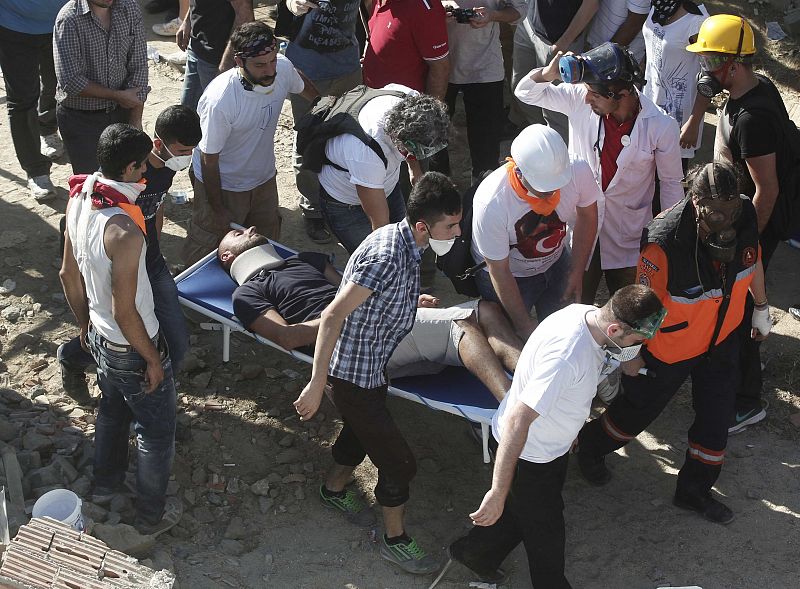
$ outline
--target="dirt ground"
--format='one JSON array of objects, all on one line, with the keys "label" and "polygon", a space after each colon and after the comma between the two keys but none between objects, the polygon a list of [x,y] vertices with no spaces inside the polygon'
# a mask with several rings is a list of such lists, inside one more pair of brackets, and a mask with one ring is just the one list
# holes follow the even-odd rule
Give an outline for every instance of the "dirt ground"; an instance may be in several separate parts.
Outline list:
[{"label": "dirt ground", "polygon": [[[232,362],[222,365],[220,337],[192,321],[192,348],[185,371],[179,375],[179,431],[172,489],[183,500],[187,514],[172,534],[160,539],[158,565],[174,567],[181,587],[220,588],[230,587],[392,589],[427,587],[432,579],[407,576],[380,559],[374,533],[354,528],[320,506],[315,494],[330,461],[329,448],[341,423],[327,400],[312,423],[300,424],[290,405],[310,374],[309,368],[245,338],[233,337]],[[725,467],[716,487],[738,518],[726,528],[709,523],[670,505],[678,467],[682,465],[692,413],[688,384],[659,418],[629,446],[608,458],[615,478],[599,490],[584,483],[573,460],[564,492],[567,527],[567,575],[575,588],[638,588],[697,585],[707,589],[797,586],[800,545],[800,396],[800,324],[784,311],[800,299],[800,251],[781,244],[770,269],[767,288],[777,324],[763,348],[766,399],[770,402],[767,421],[730,438]],[[77,333],[58,282],[57,225],[65,207],[69,164],[63,159],[53,166],[52,177],[60,192],[56,201],[39,205],[29,196],[11,144],[6,116],[0,118],[0,282],[12,278],[17,286],[8,296],[0,295],[0,309],[15,304],[24,312],[16,322],[0,320],[0,385],[27,394],[44,389],[52,404],[65,403],[55,358],[56,346]],[[491,468],[482,463],[478,445],[469,437],[463,420],[394,398],[389,404],[417,457],[420,469],[412,488],[406,529],[434,554],[471,527],[467,514],[476,508],[491,482]],[[283,229],[281,241],[294,248],[330,251],[343,266],[347,254],[340,246],[319,247],[308,241],[302,227],[291,167],[291,117],[287,101],[275,141]],[[797,42],[766,42],[764,20],[779,20],[774,9],[760,5],[758,46],[768,49],[762,65],[778,83],[798,122]],[[155,117],[165,107],[179,102],[181,73],[163,62],[151,65],[151,93],[145,109],[145,130],[152,134]],[[167,204],[162,250],[174,265],[192,206]],[[524,552],[519,548],[507,559],[508,588],[531,587]],[[468,178],[464,122],[457,117],[453,138],[456,179]],[[358,469],[355,483],[373,503],[374,469],[368,464]],[[469,586],[471,579],[466,569],[455,566],[439,586],[445,589]],[[175,51],[175,45],[151,35],[149,40],[164,53]],[[441,276],[436,287],[448,303],[456,299]],[[191,189],[184,173],[177,175],[175,189]],[[713,144],[713,125],[706,125],[705,147]],[[727,4],[711,1],[709,9],[718,13]]]}]

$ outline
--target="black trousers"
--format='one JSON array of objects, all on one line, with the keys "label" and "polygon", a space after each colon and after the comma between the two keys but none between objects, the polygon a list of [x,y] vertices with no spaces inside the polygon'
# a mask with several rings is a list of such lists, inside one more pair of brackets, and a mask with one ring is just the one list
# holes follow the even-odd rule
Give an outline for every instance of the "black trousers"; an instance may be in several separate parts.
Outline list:
[{"label": "black trousers", "polygon": [[0,67],[3,73],[7,95],[7,107],[12,140],[19,163],[29,178],[49,174],[51,161],[40,152],[40,136],[51,134],[56,131],[55,95],[56,81],[53,57],[52,34],[33,35],[13,31],[0,26]]},{"label": "black trousers", "polygon": [[130,113],[129,109],[117,108],[110,112],[102,111],[85,111],[68,108],[59,104],[57,108],[57,118],[60,131],[74,174],[90,174],[98,170],[99,166],[96,153],[98,140],[105,127],[114,123],[129,123]]},{"label": "black trousers", "polygon": [[458,551],[465,561],[479,569],[496,570],[506,557],[521,541],[524,545],[528,560],[532,584],[535,589],[567,589],[571,587],[564,574],[565,560],[565,527],[563,513],[564,505],[561,493],[566,476],[568,463],[568,453],[548,463],[533,463],[520,459],[502,515],[493,525],[488,527],[474,526],[468,535],[456,541]]},{"label": "black trousers", "polygon": [[[761,342],[751,339],[752,317],[755,302],[748,292],[743,320],[736,332],[738,337],[740,346],[739,359],[741,377],[740,386],[736,398],[736,410],[743,413],[760,407],[763,383],[761,366],[760,349]],[[766,274],[771,258],[781,240],[773,234],[769,224],[759,238],[762,252],[762,263]]]},{"label": "black trousers", "polygon": [[621,376],[622,392],[601,417],[585,424],[578,436],[579,452],[599,457],[607,454],[627,444],[657,418],[688,376],[692,376],[692,402],[695,418],[688,432],[689,447],[684,464],[678,476],[677,492],[699,496],[707,495],[718,477],[723,463],[729,427],[734,412],[734,399],[738,384],[739,341],[735,331],[716,347],[709,357],[703,355],[672,364],[661,362],[643,348],[642,355],[648,368],[656,372],[656,378]]},{"label": "black trousers", "polygon": [[327,376],[331,391],[331,400],[341,415],[344,425],[332,448],[332,456],[336,464],[353,467],[358,466],[368,455],[378,470],[378,481],[374,491],[378,503],[384,507],[398,507],[409,500],[409,485],[416,473],[416,461],[411,450],[386,406],[387,386],[370,389],[362,388],[342,379]]},{"label": "black trousers", "polygon": [[[473,180],[485,171],[492,171],[498,167],[499,147],[504,120],[503,99],[503,81],[468,84],[449,84],[445,99],[452,120],[458,94],[462,92],[467,122],[467,135],[472,163],[472,176]],[[450,175],[449,152],[445,149],[431,157],[431,170],[441,172]]]}]

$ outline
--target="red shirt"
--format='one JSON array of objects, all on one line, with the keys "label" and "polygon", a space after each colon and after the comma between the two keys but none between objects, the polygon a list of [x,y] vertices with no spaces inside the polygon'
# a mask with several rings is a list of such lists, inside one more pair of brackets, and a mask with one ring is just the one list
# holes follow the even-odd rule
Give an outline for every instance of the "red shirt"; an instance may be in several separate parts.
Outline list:
[{"label": "red shirt", "polygon": [[602,118],[605,135],[603,145],[600,156],[600,160],[602,175],[602,190],[605,191],[616,173],[618,168],[617,161],[619,155],[623,147],[622,140],[623,136],[627,137],[627,144],[630,140],[630,135],[637,117],[620,124],[610,114]]},{"label": "red shirt", "polygon": [[442,59],[448,55],[446,14],[439,0],[374,0],[368,24],[370,37],[363,61],[363,80],[366,85],[373,88],[381,88],[391,83],[401,84],[420,92],[425,92],[428,69],[427,61]]}]

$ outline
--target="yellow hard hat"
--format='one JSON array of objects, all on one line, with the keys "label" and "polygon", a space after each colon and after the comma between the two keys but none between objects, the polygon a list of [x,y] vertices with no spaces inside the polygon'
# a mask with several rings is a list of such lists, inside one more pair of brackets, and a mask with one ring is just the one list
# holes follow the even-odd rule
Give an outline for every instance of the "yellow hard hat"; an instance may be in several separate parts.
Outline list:
[{"label": "yellow hard hat", "polygon": [[696,53],[709,52],[737,55],[751,55],[755,53],[754,33],[749,23],[742,17],[724,14],[709,16],[702,24],[695,42],[686,47],[687,51]]}]

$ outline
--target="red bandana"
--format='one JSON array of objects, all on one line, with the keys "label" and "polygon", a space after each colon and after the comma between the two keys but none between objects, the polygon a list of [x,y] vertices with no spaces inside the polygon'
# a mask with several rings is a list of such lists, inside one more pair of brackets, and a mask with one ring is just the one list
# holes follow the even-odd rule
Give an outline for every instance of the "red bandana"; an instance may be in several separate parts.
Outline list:
[{"label": "red bandana", "polygon": [[[92,192],[91,197],[92,205],[100,209],[107,208],[116,207],[120,208],[127,213],[140,229],[146,234],[146,228],[143,214],[140,207],[134,204],[131,204],[125,196],[112,187],[101,182],[95,182],[93,194]],[[75,197],[81,194],[85,181],[89,175],[83,174],[78,174],[70,177],[68,181],[70,189],[69,196]]]}]

